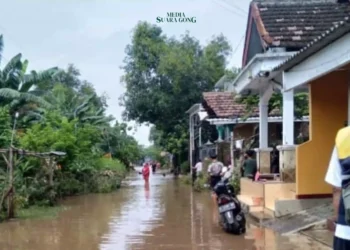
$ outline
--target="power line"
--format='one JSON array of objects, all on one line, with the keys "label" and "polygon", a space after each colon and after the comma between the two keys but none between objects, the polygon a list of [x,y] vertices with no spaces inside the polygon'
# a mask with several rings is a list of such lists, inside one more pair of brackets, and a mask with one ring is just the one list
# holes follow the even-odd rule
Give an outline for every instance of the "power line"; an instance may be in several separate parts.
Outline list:
[{"label": "power line", "polygon": [[228,2],[227,0],[223,0],[223,2],[224,2],[228,5],[236,9],[241,11],[242,13],[247,14],[249,13],[244,9],[233,3]]},{"label": "power line", "polygon": [[238,50],[238,49],[243,41],[244,41],[245,35],[245,33],[240,39],[237,45],[233,51],[232,56],[233,57]]},{"label": "power line", "polygon": [[216,0],[212,0],[212,1],[221,7],[234,14],[240,17],[245,18],[246,18],[244,15],[238,12],[236,12],[233,10],[224,5],[220,2]]}]

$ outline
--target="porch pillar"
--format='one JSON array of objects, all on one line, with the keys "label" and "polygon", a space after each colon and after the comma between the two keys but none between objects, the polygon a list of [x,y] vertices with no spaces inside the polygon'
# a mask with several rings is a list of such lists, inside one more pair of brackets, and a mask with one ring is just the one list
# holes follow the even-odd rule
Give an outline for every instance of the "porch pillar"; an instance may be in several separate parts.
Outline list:
[{"label": "porch pillar", "polygon": [[223,140],[223,135],[225,130],[224,126],[220,125],[216,125],[216,127],[218,134],[218,138],[217,142],[222,142]]},{"label": "porch pillar", "polygon": [[272,150],[272,149],[268,147],[268,104],[270,99],[273,92],[272,85],[268,85],[270,86],[265,90],[260,92],[259,97],[259,148],[254,150],[257,152],[257,162],[258,168],[260,173],[270,173],[270,161],[271,163],[270,154]]},{"label": "porch pillar", "polygon": [[283,91],[283,116],[282,135],[282,139],[283,145],[294,145],[294,90],[292,89],[287,91]]},{"label": "porch pillar", "polygon": [[296,161],[295,146],[293,145],[281,145],[276,147],[279,151],[279,157],[280,161],[279,163],[280,173],[280,177],[281,181],[294,183],[296,180],[296,175],[295,177],[296,171]]},{"label": "porch pillar", "polygon": [[267,104],[260,100],[259,105],[259,111],[260,115],[259,122],[259,147],[262,148],[267,148],[268,146],[268,102]]},{"label": "porch pillar", "polygon": [[269,101],[273,93],[272,86],[268,85],[270,86],[265,90],[260,92],[259,97],[259,148],[268,148],[268,107]]},{"label": "porch pillar", "polygon": [[[294,112],[294,88],[286,91],[282,89],[283,107],[282,140],[282,145],[278,146],[280,163],[279,161],[280,176],[281,180],[285,182],[295,182],[296,159],[294,141],[294,117],[295,119]],[[285,86],[286,83],[284,77],[284,72],[283,74],[283,85]]]}]

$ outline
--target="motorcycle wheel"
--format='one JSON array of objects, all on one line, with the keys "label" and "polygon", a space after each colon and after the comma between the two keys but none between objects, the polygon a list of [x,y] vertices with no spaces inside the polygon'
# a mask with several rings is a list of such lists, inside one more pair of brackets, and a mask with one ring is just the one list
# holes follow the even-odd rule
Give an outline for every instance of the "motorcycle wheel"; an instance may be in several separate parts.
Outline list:
[{"label": "motorcycle wheel", "polygon": [[246,233],[246,229],[245,225],[243,226],[236,222],[230,224],[225,221],[223,221],[223,228],[226,232],[231,234],[238,235],[244,234]]},{"label": "motorcycle wheel", "polygon": [[246,233],[245,220],[244,218],[244,225],[243,227],[239,225],[236,222],[232,224],[227,223],[225,217],[222,215],[221,214],[219,223],[220,225],[226,233],[234,234],[235,235],[239,235],[244,234]]},{"label": "motorcycle wheel", "polygon": [[237,228],[237,225],[231,224],[229,224],[226,231],[228,233],[236,235],[241,235],[246,233],[246,228],[244,227],[240,227],[238,226]]}]

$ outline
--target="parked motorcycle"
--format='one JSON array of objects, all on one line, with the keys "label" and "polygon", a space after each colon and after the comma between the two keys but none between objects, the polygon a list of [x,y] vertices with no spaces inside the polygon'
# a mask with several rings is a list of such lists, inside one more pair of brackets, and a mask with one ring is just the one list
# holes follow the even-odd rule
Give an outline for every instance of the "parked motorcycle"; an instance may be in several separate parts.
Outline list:
[{"label": "parked motorcycle", "polygon": [[217,197],[217,203],[220,216],[220,223],[223,228],[226,232],[238,235],[246,233],[246,221],[245,216],[241,208],[240,202],[238,200],[235,194],[233,186],[227,181],[221,181],[214,187],[214,191]]}]

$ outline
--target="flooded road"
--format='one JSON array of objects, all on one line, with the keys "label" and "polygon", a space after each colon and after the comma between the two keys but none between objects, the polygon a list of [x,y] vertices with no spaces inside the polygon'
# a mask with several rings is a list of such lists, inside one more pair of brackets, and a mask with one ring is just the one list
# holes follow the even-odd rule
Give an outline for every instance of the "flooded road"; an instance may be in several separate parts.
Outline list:
[{"label": "flooded road", "polygon": [[59,213],[58,218],[15,221],[0,224],[0,250],[7,250],[135,250],[139,249],[150,250],[229,250],[233,249],[237,250],[252,249],[261,250],[265,249],[278,250],[305,249],[330,249],[322,245],[311,241],[303,236],[298,235],[288,238],[275,236],[272,232],[258,228],[250,223],[247,227],[247,234],[242,236],[235,236],[224,233],[217,224],[218,217],[210,196],[207,192],[199,193],[192,193],[191,188],[177,182],[170,176],[155,175],[150,177],[150,185],[145,185],[139,174],[133,174],[128,177],[123,188],[112,194],[89,195],[69,198],[62,203],[68,208]]}]

